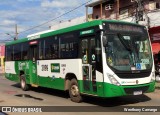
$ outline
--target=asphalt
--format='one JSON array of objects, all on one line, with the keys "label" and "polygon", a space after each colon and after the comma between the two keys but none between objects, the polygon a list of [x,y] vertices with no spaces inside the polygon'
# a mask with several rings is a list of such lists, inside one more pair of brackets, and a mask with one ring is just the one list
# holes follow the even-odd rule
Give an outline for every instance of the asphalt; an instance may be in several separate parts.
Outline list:
[{"label": "asphalt", "polygon": [[156,82],[155,88],[160,90],[160,81],[158,82]]}]

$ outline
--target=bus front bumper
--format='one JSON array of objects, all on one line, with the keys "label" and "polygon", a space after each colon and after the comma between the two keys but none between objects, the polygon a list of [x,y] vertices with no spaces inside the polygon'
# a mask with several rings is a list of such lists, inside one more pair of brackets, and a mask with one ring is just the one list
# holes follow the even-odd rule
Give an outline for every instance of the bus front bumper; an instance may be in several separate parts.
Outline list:
[{"label": "bus front bumper", "polygon": [[128,86],[117,86],[112,84],[106,83],[104,83],[104,97],[116,97],[120,96],[133,95],[140,95],[144,93],[154,92],[155,88],[155,82],[151,82],[149,83],[140,85]]}]

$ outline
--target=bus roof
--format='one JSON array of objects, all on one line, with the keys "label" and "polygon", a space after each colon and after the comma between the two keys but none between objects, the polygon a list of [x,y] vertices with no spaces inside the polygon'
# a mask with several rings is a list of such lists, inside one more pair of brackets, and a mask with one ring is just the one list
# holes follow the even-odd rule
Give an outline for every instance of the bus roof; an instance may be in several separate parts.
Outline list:
[{"label": "bus roof", "polygon": [[[8,45],[16,44],[19,43],[24,42],[35,39],[35,40],[41,38],[50,36],[57,35],[63,33],[65,33],[77,30],[86,28],[100,25],[103,23],[101,22],[109,22],[107,23],[111,22],[114,23],[112,22],[117,23],[122,23],[134,25],[136,25],[138,24],[127,22],[115,20],[95,20],[93,21],[87,22],[77,25],[61,29],[57,30],[50,31],[46,33],[44,33],[38,32],[41,34],[37,35],[39,34],[35,34],[35,36],[27,36],[27,38],[24,38],[16,40],[9,42],[6,43],[6,47]],[[33,33],[32,35],[34,35]]]}]

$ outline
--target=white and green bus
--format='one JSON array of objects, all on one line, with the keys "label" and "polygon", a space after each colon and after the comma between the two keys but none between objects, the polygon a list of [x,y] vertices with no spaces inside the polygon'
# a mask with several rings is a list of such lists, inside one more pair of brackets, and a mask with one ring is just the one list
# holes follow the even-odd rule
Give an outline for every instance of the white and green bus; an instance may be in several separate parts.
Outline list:
[{"label": "white and green bus", "polygon": [[144,93],[153,92],[155,88],[155,73],[154,69],[153,56],[151,50],[151,46],[147,31],[147,29],[143,26],[131,23],[126,22],[103,20],[97,20],[88,22],[78,25],[54,31],[32,35],[26,38],[13,41],[6,44],[5,63],[5,77],[10,80],[20,82],[22,90],[28,90],[30,86],[35,87],[41,86],[42,87],[52,88],[60,90],[68,91],[72,101],[77,102],[81,101],[83,95],[90,95],[104,98],[113,97],[123,96],[128,95],[140,95]]}]

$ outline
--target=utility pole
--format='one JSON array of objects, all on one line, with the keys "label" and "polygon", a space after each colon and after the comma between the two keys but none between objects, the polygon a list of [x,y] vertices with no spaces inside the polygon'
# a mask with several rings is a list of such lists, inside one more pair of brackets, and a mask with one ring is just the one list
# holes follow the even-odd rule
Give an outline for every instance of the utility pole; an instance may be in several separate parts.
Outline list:
[{"label": "utility pole", "polygon": [[119,16],[119,6],[120,8],[119,3],[121,1],[117,0],[117,11],[116,16],[116,20],[118,20]]},{"label": "utility pole", "polygon": [[145,18],[147,20],[146,24],[147,22],[147,26],[149,29],[150,25],[150,20],[147,14],[144,9],[144,7],[142,3],[143,0],[135,0],[137,4],[136,13],[136,23],[139,23],[139,21],[143,21],[144,20],[143,17],[144,14]]},{"label": "utility pole", "polygon": [[17,24],[15,24],[15,36],[13,36],[8,33],[5,33],[10,36],[12,37],[10,38],[14,38],[12,39],[16,40],[18,39],[18,33]]},{"label": "utility pole", "polygon": [[138,21],[143,21],[143,13],[144,9],[142,3],[142,1],[140,0],[135,0],[137,4],[136,13],[136,23],[140,22]]},{"label": "utility pole", "polygon": [[17,40],[18,38],[18,34],[17,23],[15,26],[15,36],[14,40]]}]

